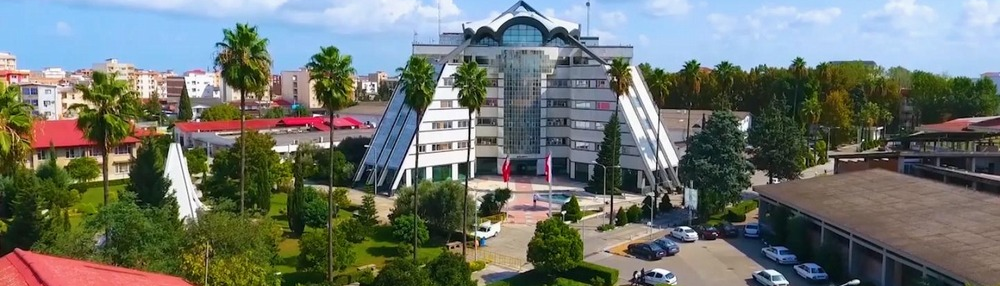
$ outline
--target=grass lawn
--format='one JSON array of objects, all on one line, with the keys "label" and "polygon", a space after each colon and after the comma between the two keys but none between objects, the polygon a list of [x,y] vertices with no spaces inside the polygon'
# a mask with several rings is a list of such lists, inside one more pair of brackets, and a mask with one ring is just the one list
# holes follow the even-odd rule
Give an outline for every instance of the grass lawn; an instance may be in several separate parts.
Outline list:
[{"label": "grass lawn", "polygon": [[[400,243],[392,234],[392,228],[387,225],[379,225],[375,230],[371,237],[355,247],[356,259],[355,266],[362,266],[372,264],[379,266],[384,265],[388,259],[396,256],[396,248]],[[441,254],[445,243],[444,239],[433,239],[418,249],[418,258],[421,260],[429,260],[434,258]]]},{"label": "grass lawn", "polygon": [[[90,210],[95,211],[103,205],[103,187],[94,187],[79,195],[81,195],[80,201],[73,206],[70,211],[70,218],[71,225],[75,227],[81,223],[85,215],[85,210]],[[113,201],[117,200],[118,192],[124,189],[125,185],[121,184],[110,186],[110,195],[109,199]]]}]

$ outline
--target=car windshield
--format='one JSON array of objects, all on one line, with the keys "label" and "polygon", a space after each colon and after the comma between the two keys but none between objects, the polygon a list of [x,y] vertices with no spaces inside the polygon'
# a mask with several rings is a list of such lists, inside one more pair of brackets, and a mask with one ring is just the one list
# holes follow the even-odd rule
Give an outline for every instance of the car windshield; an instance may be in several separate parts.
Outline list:
[{"label": "car windshield", "polygon": [[811,273],[818,274],[823,274],[824,272],[824,270],[820,268],[811,268],[810,271]]},{"label": "car windshield", "polygon": [[692,229],[684,229],[684,232],[687,233],[694,233],[696,232]]},{"label": "car windshield", "polygon": [[479,227],[478,231],[481,232],[487,232],[489,231],[489,227],[481,227],[483,226]]},{"label": "car windshield", "polygon": [[746,225],[746,228],[749,229],[757,229],[758,227],[758,226],[753,224],[750,224]]},{"label": "car windshield", "polygon": [[714,227],[708,227],[704,229],[707,231],[716,231],[718,230]]},{"label": "car windshield", "polygon": [[663,238],[660,238],[655,241],[656,244],[663,246],[671,246],[675,244],[671,241],[671,240]]},{"label": "car windshield", "polygon": [[790,254],[790,251],[782,249],[777,249],[776,248],[775,253],[781,255],[786,255]]},{"label": "car windshield", "polygon": [[785,279],[782,274],[778,274],[776,275],[772,275],[771,277],[771,281],[778,282],[785,281]]},{"label": "car windshield", "polygon": [[672,273],[666,273],[668,274],[664,275],[664,278],[669,280],[670,279],[674,279],[675,275]]}]

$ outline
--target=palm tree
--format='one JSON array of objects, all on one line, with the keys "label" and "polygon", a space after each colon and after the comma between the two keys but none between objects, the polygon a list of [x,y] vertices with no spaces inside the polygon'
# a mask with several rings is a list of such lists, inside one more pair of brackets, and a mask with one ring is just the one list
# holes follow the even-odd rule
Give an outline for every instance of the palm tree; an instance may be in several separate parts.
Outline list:
[{"label": "palm tree", "polygon": [[806,82],[808,80],[809,72],[808,68],[804,59],[800,57],[796,57],[792,62],[789,68],[791,71],[795,80],[795,97],[792,103],[792,107],[791,109],[795,117],[796,121],[799,121],[798,114],[793,110],[798,110],[798,100],[802,97],[802,93]]},{"label": "palm tree", "polygon": [[[620,107],[623,101],[621,97],[629,95],[629,91],[633,84],[633,78],[631,72],[631,68],[628,63],[622,57],[613,59],[607,72],[610,78],[610,87],[616,98],[616,109],[614,115],[615,117],[619,116]],[[618,182],[618,169],[616,169],[608,173],[611,177],[617,178],[611,182]],[[610,210],[614,211],[614,191],[612,190],[610,198]],[[614,216],[609,216],[610,223],[614,223]],[[620,150],[622,146],[614,146],[615,150]],[[604,177],[605,182],[610,178]]]},{"label": "palm tree", "polygon": [[812,126],[818,123],[821,117],[822,113],[822,105],[817,95],[813,93],[809,98],[805,100],[803,104],[803,108],[800,110],[802,118],[806,121],[807,126]]},{"label": "palm tree", "polygon": [[101,148],[104,201],[105,206],[109,203],[109,183],[108,172],[110,164],[109,153],[122,141],[132,134],[133,128],[133,121],[139,116],[141,105],[136,92],[132,90],[128,82],[116,79],[116,75],[93,70],[91,76],[92,82],[88,84],[78,84],[74,87],[81,92],[83,99],[90,104],[76,103],[69,108],[78,114],[77,127],[84,133],[84,137],[90,141],[95,143]]},{"label": "palm tree", "polygon": [[691,117],[690,113],[693,101],[700,94],[702,75],[700,63],[695,60],[690,60],[685,63],[681,71],[681,76],[682,76],[686,91],[687,115],[687,121],[686,119],[687,126],[685,134],[685,142],[687,142],[690,136],[691,121]]},{"label": "palm tree", "polygon": [[[417,112],[415,136],[415,163],[412,172],[413,179],[412,184],[414,192],[413,205],[413,213],[416,218],[418,215],[418,188],[420,175],[418,177],[420,146],[420,124],[427,108],[433,99],[437,83],[435,77],[435,69],[427,59],[414,55],[409,58],[405,67],[397,70],[401,73],[399,83],[405,95],[404,102]],[[418,236],[414,227],[413,256],[415,262],[417,258]]]},{"label": "palm tree", "polygon": [[[479,112],[486,99],[487,87],[489,83],[486,69],[478,66],[476,62],[472,61],[463,64],[459,67],[455,75],[454,88],[459,89],[458,99],[460,105],[467,108],[469,112],[468,134],[467,157],[467,173],[465,177],[465,191],[462,208],[463,212],[462,221],[463,234],[466,229],[469,225],[467,221],[468,214],[467,213],[469,177],[472,173],[471,163],[473,142],[472,127],[473,114]],[[463,235],[463,246],[467,244],[467,235]],[[466,257],[466,247],[462,247],[462,251],[463,257]]]},{"label": "palm tree", "polygon": [[[669,74],[662,69],[656,68],[649,73],[645,80],[649,82],[648,86],[657,104],[657,115],[656,152],[659,152],[660,148],[660,135],[662,123],[661,120],[660,112],[667,102],[670,87],[672,82]],[[659,176],[654,173],[654,186],[659,187]],[[656,158],[656,163],[657,173],[662,169],[659,158]],[[656,206],[654,195],[654,200],[651,205]]]},{"label": "palm tree", "polygon": [[[330,169],[328,191],[328,220],[332,219],[336,212],[333,197],[333,189],[336,182],[334,160],[334,126],[335,112],[347,107],[351,104],[355,86],[352,77],[356,72],[352,65],[351,55],[341,54],[338,48],[331,46],[322,47],[320,52],[312,56],[310,62],[306,65],[318,100],[327,110],[330,122],[329,137],[329,143]],[[327,223],[328,260],[333,262],[333,221]],[[334,263],[328,263],[328,280],[333,282],[334,274]]]},{"label": "palm tree", "polygon": [[715,76],[716,80],[721,86],[720,93],[716,96],[720,97],[713,101],[714,109],[727,109],[731,108],[733,91],[737,74],[740,72],[740,68],[731,64],[729,61],[723,61],[716,65],[713,74]]},{"label": "palm tree", "polygon": [[[258,34],[257,27],[242,23],[237,23],[234,30],[223,29],[224,40],[215,44],[217,51],[214,61],[215,67],[221,70],[221,77],[226,84],[239,91],[240,95],[240,139],[245,135],[246,119],[245,111],[247,94],[264,90],[270,83],[270,78],[272,59],[267,49],[268,40]],[[241,215],[245,214],[245,185],[246,155],[245,144],[241,144],[240,157],[240,211]]]},{"label": "palm tree", "polygon": [[21,91],[19,87],[14,85],[8,86],[0,80],[0,162],[9,162],[0,167],[0,174],[9,174],[19,165],[12,162],[22,162],[31,156],[31,145],[33,141],[33,125],[34,121],[32,113],[32,106],[22,101]]}]

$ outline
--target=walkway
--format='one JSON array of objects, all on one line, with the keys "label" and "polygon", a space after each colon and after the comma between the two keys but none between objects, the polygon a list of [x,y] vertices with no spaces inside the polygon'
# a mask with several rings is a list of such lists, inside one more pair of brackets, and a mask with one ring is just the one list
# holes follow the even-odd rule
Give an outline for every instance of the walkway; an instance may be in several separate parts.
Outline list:
[{"label": "walkway", "polygon": [[559,211],[561,205],[550,205],[550,203],[540,201],[534,202],[534,195],[536,192],[530,178],[512,178],[512,187],[513,197],[507,205],[506,210],[508,214],[507,223],[526,224],[533,225],[537,222],[547,218],[550,206],[555,211]]}]

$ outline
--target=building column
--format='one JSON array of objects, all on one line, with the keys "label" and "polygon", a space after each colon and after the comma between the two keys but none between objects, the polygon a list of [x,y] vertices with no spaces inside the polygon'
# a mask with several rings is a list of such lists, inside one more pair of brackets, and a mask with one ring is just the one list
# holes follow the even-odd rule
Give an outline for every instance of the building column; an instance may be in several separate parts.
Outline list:
[{"label": "building column", "polygon": [[412,175],[413,169],[407,169],[404,171],[403,178],[403,185],[408,186],[413,186],[412,181]]},{"label": "building column", "polygon": [[822,248],[826,241],[826,237],[827,233],[826,230],[827,228],[825,223],[821,222],[820,223],[820,247]]},{"label": "building column", "polygon": [[855,266],[856,262],[854,259],[855,249],[855,243],[853,237],[848,237],[849,242],[848,253],[848,266],[847,268],[848,276],[856,276],[855,270]]},{"label": "building column", "polygon": [[894,262],[886,256],[885,250],[880,254],[882,254],[881,271],[881,286],[889,286],[893,284],[892,279],[893,274],[889,274],[895,269],[887,264]]}]

